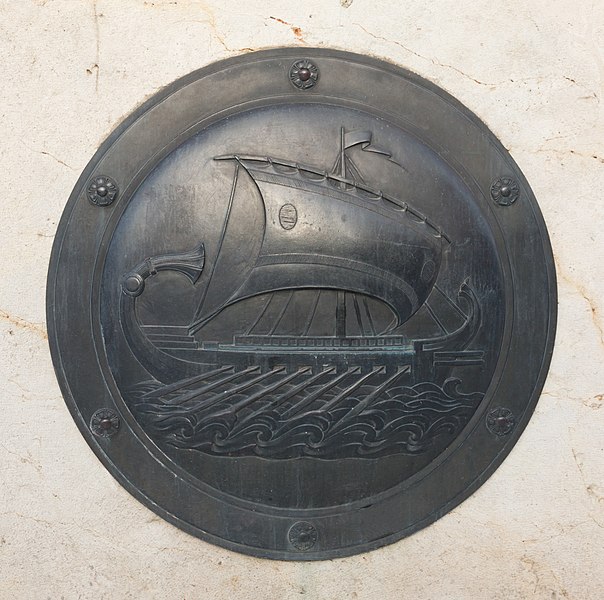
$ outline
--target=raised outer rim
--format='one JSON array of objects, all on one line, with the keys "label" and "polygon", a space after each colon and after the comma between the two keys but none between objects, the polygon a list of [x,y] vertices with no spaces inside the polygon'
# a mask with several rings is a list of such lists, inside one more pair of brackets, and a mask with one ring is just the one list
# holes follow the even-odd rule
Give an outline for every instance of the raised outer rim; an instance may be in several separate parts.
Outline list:
[{"label": "raised outer rim", "polygon": [[[290,560],[314,560],[347,556],[374,549],[401,539],[433,522],[469,497],[496,469],[510,452],[530,419],[543,387],[553,352],[557,314],[557,297],[556,276],[551,246],[544,221],[529,185],[516,163],[495,136],[478,117],[449,94],[434,84],[405,69],[381,60],[348,52],[315,48],[282,48],[249,53],[217,62],[197,70],[171,83],[143,103],[117,126],[101,145],[80,176],[70,196],[59,223],[49,266],[47,286],[47,319],[49,346],[59,384],[69,410],[86,440],[99,459],[116,479],[134,496],[163,518],[192,534],[229,549],[260,557]],[[63,368],[58,345],[59,323],[54,319],[56,273],[59,267],[60,252],[72,212],[84,186],[94,171],[99,161],[126,130],[151,108],[188,84],[234,65],[242,64],[254,59],[287,57],[294,59],[303,55],[310,57],[327,57],[343,59],[389,71],[436,94],[477,126],[512,167],[527,195],[541,239],[546,264],[549,304],[548,324],[543,357],[531,396],[519,421],[501,449],[488,466],[462,492],[424,519],[400,531],[371,542],[327,551],[295,554],[287,551],[268,550],[247,546],[209,534],[183,521],[160,506],[144,494],[124,476],[90,432],[71,393]]]}]

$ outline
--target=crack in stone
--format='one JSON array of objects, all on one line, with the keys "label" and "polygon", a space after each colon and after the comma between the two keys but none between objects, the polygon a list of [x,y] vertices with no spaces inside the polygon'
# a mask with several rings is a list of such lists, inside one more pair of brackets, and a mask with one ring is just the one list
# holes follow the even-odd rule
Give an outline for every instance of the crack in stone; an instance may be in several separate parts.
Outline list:
[{"label": "crack in stone", "polygon": [[96,49],[96,57],[95,64],[93,68],[95,71],[95,91],[98,95],[99,84],[100,70],[100,39],[99,14],[97,8],[97,0],[93,0],[94,22],[95,29]]},{"label": "crack in stone", "polygon": [[45,151],[36,151],[39,153],[50,157],[60,164],[74,171],[76,170],[75,168],[70,165],[66,163],[49,152]]},{"label": "crack in stone", "polygon": [[[563,588],[559,579],[550,567],[540,565],[538,562],[524,554],[519,560],[527,566],[529,573],[534,577],[534,587],[533,594],[537,594],[539,590],[541,590],[548,593],[548,597],[550,597],[554,600],[558,598],[569,598],[568,592]],[[543,568],[547,569],[545,574],[550,576],[551,581],[547,582],[543,581]]]},{"label": "crack in stone", "polygon": [[595,304],[587,295],[582,286],[577,286],[578,291],[588,304],[590,308],[592,320],[594,324],[598,330],[600,334],[600,340],[604,346],[604,329],[602,325],[599,321],[599,313],[598,309]]},{"label": "crack in stone", "polygon": [[565,390],[562,391],[562,394],[554,391],[545,390],[541,392],[541,396],[545,396],[555,398],[559,400],[563,394],[564,399],[573,401],[577,402],[581,402],[584,400],[580,397],[572,396]]},{"label": "crack in stone", "polygon": [[7,381],[12,384],[19,388],[22,392],[23,398],[27,398],[27,396],[32,394],[33,393],[29,390],[23,387],[16,379],[12,378],[7,378]]},{"label": "crack in stone", "polygon": [[276,17],[270,16],[269,19],[290,27],[294,35],[299,42],[306,44],[306,42],[304,39],[302,29],[288,22]]},{"label": "crack in stone", "polygon": [[[589,518],[578,522],[565,525],[561,523],[556,523],[556,527],[560,528],[558,532],[547,536],[532,538],[526,538],[522,540],[523,543],[530,544],[549,542],[557,538],[568,534],[568,532],[584,525],[592,523],[593,519],[589,514]],[[552,529],[550,527],[541,527],[535,523],[534,525],[539,531],[539,533],[543,534]]]},{"label": "crack in stone", "polygon": [[[236,48],[232,48],[227,45],[225,40],[222,35],[209,20],[196,20],[188,19],[174,22],[173,24],[186,23],[199,23],[205,25],[209,25],[213,31],[214,37],[226,51],[230,53],[243,52],[252,52],[257,50],[257,48],[247,47]],[[163,86],[159,86],[153,89],[162,89]]]},{"label": "crack in stone", "polygon": [[[352,23],[352,25],[358,27],[368,35],[374,38],[397,46],[409,53],[425,61],[428,61],[437,66],[452,70],[479,85],[485,86],[493,89],[499,86],[509,83],[524,83],[532,81],[540,83],[547,78],[537,76],[518,79],[514,79],[510,78],[499,82],[491,82],[483,81],[472,76],[460,69],[452,65],[443,62],[437,59],[426,56],[419,53],[400,42],[375,34],[359,23]],[[561,76],[562,78],[587,91],[589,95],[580,97],[579,99],[595,99],[599,104],[600,98],[595,92],[579,83],[572,78],[567,76]],[[604,162],[604,160],[596,155],[591,157]]]},{"label": "crack in stone", "polygon": [[587,400],[583,401],[583,404],[589,408],[594,409],[592,410],[597,410],[601,409],[604,404],[604,394],[597,394]]},{"label": "crack in stone", "polygon": [[[590,158],[604,164],[604,158],[596,154],[588,152],[582,152],[572,149],[545,148],[545,144],[543,144],[533,152],[538,153],[554,154],[562,158],[567,158],[571,155],[582,158]],[[549,141],[563,138],[568,136],[560,136],[556,137],[550,138],[544,141]]]},{"label": "crack in stone", "polygon": [[32,521],[44,526],[54,529],[58,526],[67,528],[70,532],[75,531],[79,532],[83,531],[95,538],[102,540],[110,541],[104,535],[93,529],[85,527],[80,523],[59,521],[50,521],[21,513],[16,511],[6,511],[0,512],[0,516],[12,516]]},{"label": "crack in stone", "polygon": [[599,32],[594,30],[594,24],[599,24],[600,22],[599,18],[594,15],[596,2],[593,0],[591,8],[591,17],[589,20],[589,42],[592,51],[591,53],[597,67],[600,80],[600,86],[603,93],[604,93],[604,59],[601,53],[599,42],[600,41]]},{"label": "crack in stone", "polygon": [[600,99],[596,92],[576,81],[574,78],[566,76],[562,76],[564,80],[565,80],[582,89],[589,93],[589,95],[578,98],[580,99],[595,99],[599,104]]},{"label": "crack in stone", "polygon": [[47,156],[53,159],[60,164],[74,171],[76,170],[75,168],[60,159],[51,153],[45,150],[37,150],[28,146],[25,142],[21,141],[22,145],[26,148],[31,152],[33,152]]},{"label": "crack in stone", "polygon": [[42,465],[38,462],[34,460],[29,449],[27,452],[27,456],[22,455],[16,452],[9,449],[4,445],[0,443],[0,447],[7,453],[16,457],[24,464],[30,464],[35,470],[40,475],[42,471]]},{"label": "crack in stone", "polygon": [[28,330],[36,333],[42,337],[42,339],[49,339],[45,328],[42,324],[34,323],[28,321],[20,317],[11,314],[1,309],[0,310],[0,318],[5,320],[20,328]]},{"label": "crack in stone", "polygon": [[216,22],[216,17],[214,12],[208,5],[201,3],[200,8],[205,14],[207,18],[206,20],[200,20],[190,19],[183,21],[177,21],[177,23],[185,22],[190,23],[200,23],[210,26],[215,38],[226,51],[230,53],[237,52],[249,52],[254,51],[254,48],[249,47],[237,48],[232,48],[228,46],[224,35],[219,29]]},{"label": "crack in stone", "polygon": [[[595,500],[598,505],[602,502],[604,502],[604,496],[598,490],[596,484],[591,483],[587,483],[587,479],[583,468],[583,464],[574,448],[571,448],[572,455],[580,474],[583,484],[588,495]],[[604,528],[604,526],[590,513],[588,516],[601,528]]]},{"label": "crack in stone", "polygon": [[599,333],[600,341],[601,345],[604,346],[604,326],[600,321],[600,311],[594,300],[589,296],[584,286],[575,281],[568,275],[564,272],[558,260],[555,259],[556,269],[558,276],[576,290],[587,303],[590,309],[593,323]]},{"label": "crack in stone", "polygon": [[480,85],[494,88],[500,84],[481,81],[457,68],[453,66],[442,62],[436,59],[425,56],[417,52],[397,41],[386,38],[382,36],[379,36],[370,31],[362,25],[358,23],[352,23],[352,25],[358,27],[370,36],[376,39],[399,46],[406,51],[423,60],[428,61],[437,66],[453,70],[468,79]]},{"label": "crack in stone", "polygon": [[30,520],[48,527],[54,527],[57,525],[69,526],[69,523],[57,522],[52,522],[42,519],[37,518],[32,516],[23,514],[16,511],[7,511],[0,513],[1,516],[14,516],[25,519]]},{"label": "crack in stone", "polygon": [[563,398],[565,400],[570,400],[574,402],[580,402],[586,407],[594,410],[598,410],[604,406],[604,394],[597,394],[586,399],[582,397],[573,396],[567,389],[562,389],[559,391],[551,391],[547,389],[541,392],[541,397],[550,397],[559,400]]},{"label": "crack in stone", "polygon": [[540,29],[537,23],[533,17],[529,15],[528,17],[529,19],[533,24],[537,30],[539,33],[540,31]]}]

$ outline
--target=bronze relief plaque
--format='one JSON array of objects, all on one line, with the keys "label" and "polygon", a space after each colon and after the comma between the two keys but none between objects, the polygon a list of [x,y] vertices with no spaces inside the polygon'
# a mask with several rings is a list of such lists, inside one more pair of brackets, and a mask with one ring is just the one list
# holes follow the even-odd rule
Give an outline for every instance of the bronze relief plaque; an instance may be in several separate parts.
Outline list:
[{"label": "bronze relief plaque", "polygon": [[533,194],[515,162],[480,120],[442,90],[403,69],[366,57],[335,51],[292,48],[260,52],[217,63],[179,80],[152,98],[116,129],[90,162],[70,197],[57,234],[49,272],[48,311],[51,350],[65,399],[87,441],[111,473],[135,496],[167,520],[204,539],[238,551],[271,558],[310,560],[349,555],[393,542],[434,521],[472,493],[501,463],[528,422],[542,387],[552,351],[556,310],[555,272],[546,230]]}]

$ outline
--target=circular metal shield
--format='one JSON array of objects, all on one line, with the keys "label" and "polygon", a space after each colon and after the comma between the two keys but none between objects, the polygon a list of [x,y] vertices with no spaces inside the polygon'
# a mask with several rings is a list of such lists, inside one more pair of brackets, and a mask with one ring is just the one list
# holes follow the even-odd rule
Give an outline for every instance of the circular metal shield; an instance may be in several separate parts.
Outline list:
[{"label": "circular metal shield", "polygon": [[176,82],[145,103],[110,135],[82,174],[67,204],[53,248],[48,287],[48,321],[53,359],[65,399],[81,431],[104,465],[132,494],[164,518],[195,535],[234,550],[271,558],[309,560],[348,555],[393,542],[431,523],[470,495],[499,465],[526,426],[542,387],[552,351],[556,309],[555,273],[547,233],[531,188],[507,152],[479,119],[438,87],[400,68],[370,58],[336,51],[289,48],[255,53],[211,65]]}]

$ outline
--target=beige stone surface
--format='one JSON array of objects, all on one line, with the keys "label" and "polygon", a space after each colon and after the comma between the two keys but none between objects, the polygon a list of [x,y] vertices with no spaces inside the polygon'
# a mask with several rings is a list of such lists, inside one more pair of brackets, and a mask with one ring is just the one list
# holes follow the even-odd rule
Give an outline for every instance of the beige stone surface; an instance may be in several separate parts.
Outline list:
[{"label": "beige stone surface", "polygon": [[[0,0],[0,250],[0,598],[356,599],[598,599],[604,595],[604,293],[604,207],[604,5],[601,1],[525,0],[424,1],[346,0],[155,0]],[[219,58],[277,45],[327,46],[380,56],[415,71],[452,93],[485,120],[518,162],[535,190],[551,234],[559,278],[559,328],[551,371],[533,420],[502,467],[470,499],[432,526],[403,541],[362,556],[310,564],[276,562],[245,557],[195,539],[160,519],[130,496],[99,463],[79,433],[62,400],[47,348],[44,293],[47,265],[58,220],[77,177],[103,138],[137,104],[176,78]]]}]

